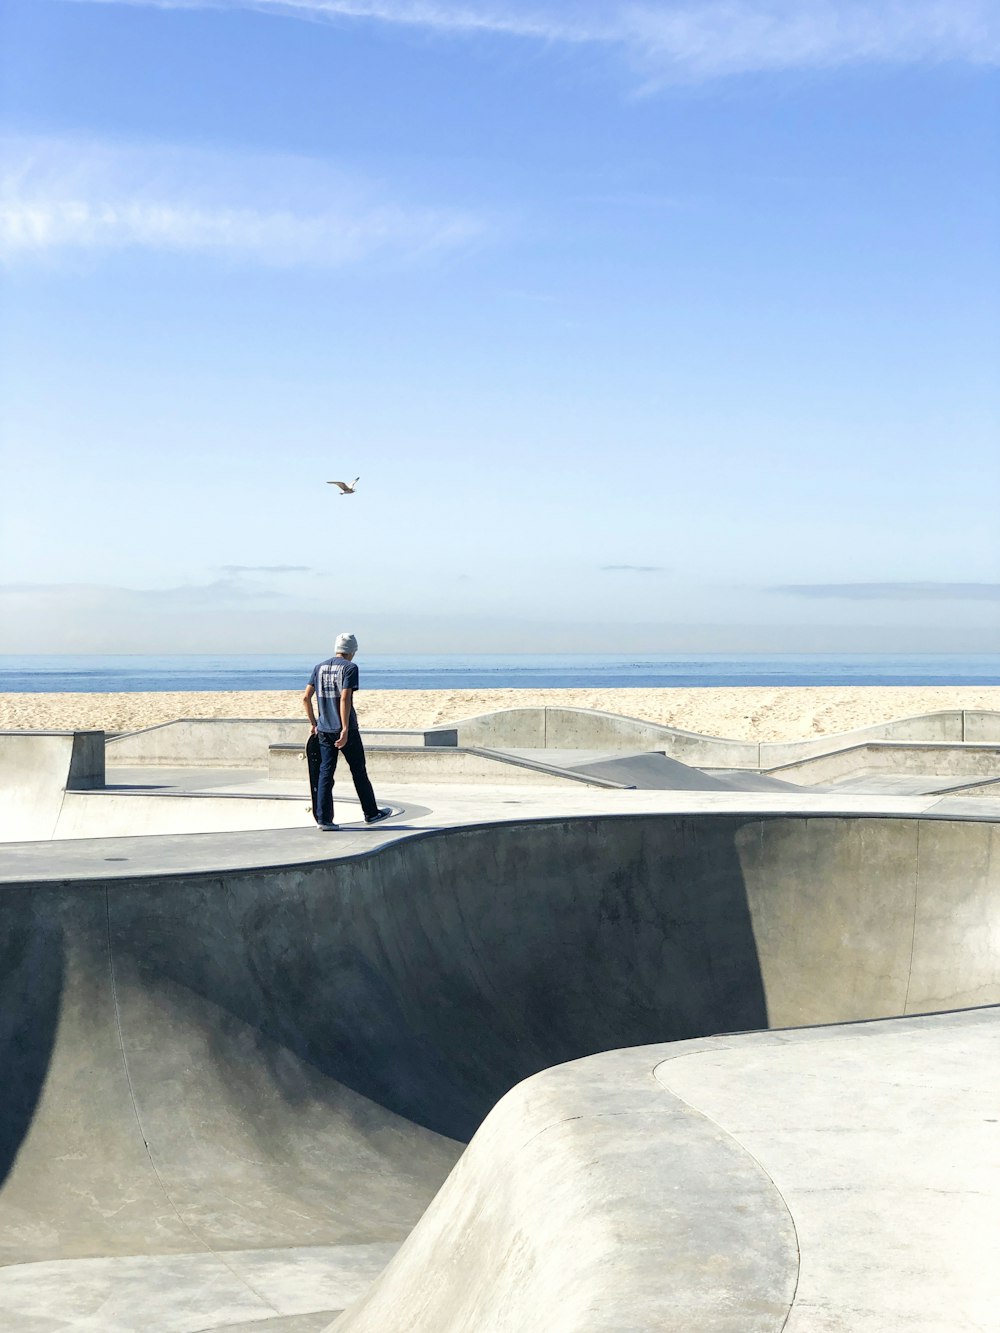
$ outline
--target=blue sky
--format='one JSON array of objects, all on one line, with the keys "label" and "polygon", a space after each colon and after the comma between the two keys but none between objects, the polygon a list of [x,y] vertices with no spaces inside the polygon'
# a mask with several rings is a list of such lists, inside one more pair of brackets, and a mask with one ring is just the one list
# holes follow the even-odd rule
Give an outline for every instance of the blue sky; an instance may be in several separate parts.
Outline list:
[{"label": "blue sky", "polygon": [[[3,21],[0,227],[3,497],[0,531],[0,651],[310,651],[350,624],[370,650],[1000,651],[1000,137],[997,126],[1000,6],[980,0],[747,0],[626,3],[164,0],[7,0]],[[358,494],[342,500],[325,481],[359,474]]]}]

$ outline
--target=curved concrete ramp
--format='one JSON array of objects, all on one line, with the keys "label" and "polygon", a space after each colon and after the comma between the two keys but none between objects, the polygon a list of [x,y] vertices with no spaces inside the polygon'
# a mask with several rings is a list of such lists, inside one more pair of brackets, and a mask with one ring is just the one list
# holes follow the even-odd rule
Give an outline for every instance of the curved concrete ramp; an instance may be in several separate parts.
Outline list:
[{"label": "curved concrete ramp", "polygon": [[[41,1328],[192,1329],[329,1312],[331,1286],[307,1281],[303,1248],[328,1255],[331,1272],[361,1271],[404,1238],[493,1104],[517,1082],[547,1067],[600,1051],[734,1030],[893,1015],[1000,1001],[1000,825],[978,820],[707,814],[608,816],[480,826],[408,836],[367,855],[274,870],[7,883],[0,890],[0,1265],[0,1322],[13,1333],[35,1333],[25,1309],[46,1307],[35,1281],[95,1291],[93,1262],[103,1264],[101,1282],[120,1297],[135,1257],[173,1257],[161,1283],[112,1325],[49,1322]],[[202,1322],[171,1323],[181,1291]],[[663,1198],[645,1202],[650,1220],[663,1216]]]},{"label": "curved concrete ramp", "polygon": [[640,790],[709,791],[803,791],[801,786],[765,775],[737,770],[710,773],[657,752],[638,752],[630,754],[608,752],[540,750],[512,752],[522,756],[534,757],[549,756],[549,764],[557,764],[581,777],[593,778]]},{"label": "curved concrete ramp", "polygon": [[[274,874],[240,910],[227,899],[246,885],[206,877],[198,881],[37,886],[0,892],[0,1066],[5,1070],[0,1152],[0,1328],[200,1330],[324,1310],[328,1318],[362,1291],[420,1215],[456,1158],[461,1146],[398,1116],[335,1079],[311,1054],[304,1014],[317,1000],[310,988],[309,925],[301,916],[308,891],[283,904],[285,881]],[[92,1302],[95,1323],[79,1322]]]},{"label": "curved concrete ramp", "polygon": [[1000,744],[1000,712],[980,710],[946,710],[894,720],[864,728],[788,742],[741,741],[700,734],[665,725],[595,710],[557,706],[511,708],[469,718],[426,733],[425,743],[502,749],[543,748],[659,751],[693,766],[716,768],[772,768],[801,759],[869,741],[886,740],[941,743],[979,742],[986,744]]},{"label": "curved concrete ramp", "polygon": [[52,838],[59,819],[65,793],[68,789],[85,790],[101,786],[104,781],[104,733],[100,731],[52,732],[0,731],[0,841],[47,839]]},{"label": "curved concrete ramp", "polygon": [[371,1290],[328,1333],[504,1333],[535,1328],[560,1333],[655,1330],[659,1333],[834,1333],[935,1333],[993,1327],[1000,1304],[995,1245],[1000,1223],[996,1114],[1000,1088],[1000,1010],[989,1009],[931,1018],[738,1036],[613,1052],[547,1071],[518,1086],[494,1109],[421,1222]]}]

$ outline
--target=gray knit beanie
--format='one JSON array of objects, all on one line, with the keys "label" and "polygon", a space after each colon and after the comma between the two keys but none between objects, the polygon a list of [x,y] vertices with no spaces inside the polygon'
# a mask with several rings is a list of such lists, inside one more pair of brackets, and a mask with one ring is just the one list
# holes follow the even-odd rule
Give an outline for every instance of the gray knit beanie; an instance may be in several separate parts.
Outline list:
[{"label": "gray knit beanie", "polygon": [[358,642],[356,637],[353,633],[345,632],[338,635],[335,644],[335,654],[353,654],[357,652],[358,648]]}]

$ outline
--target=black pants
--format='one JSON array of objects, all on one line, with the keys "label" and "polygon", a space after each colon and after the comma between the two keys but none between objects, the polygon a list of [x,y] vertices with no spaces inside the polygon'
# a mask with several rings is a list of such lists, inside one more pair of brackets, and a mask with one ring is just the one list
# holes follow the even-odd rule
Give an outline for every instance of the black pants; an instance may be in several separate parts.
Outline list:
[{"label": "black pants", "polygon": [[[340,752],[335,745],[339,732],[318,731],[321,761],[318,782],[318,798],[317,823],[328,824],[333,822],[333,791],[335,770]],[[365,754],[360,732],[353,727],[348,729],[348,737],[343,749],[343,754],[348,763],[355,788],[364,815],[367,819],[377,813],[378,808],[372,786],[367,774]]]}]

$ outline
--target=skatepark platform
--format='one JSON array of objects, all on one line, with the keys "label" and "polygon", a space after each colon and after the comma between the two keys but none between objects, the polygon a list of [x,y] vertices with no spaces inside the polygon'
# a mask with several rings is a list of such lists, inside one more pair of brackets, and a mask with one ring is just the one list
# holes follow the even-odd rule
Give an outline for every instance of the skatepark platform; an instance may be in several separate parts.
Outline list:
[{"label": "skatepark platform", "polygon": [[[512,1333],[698,1329],[713,1333],[983,1329],[1000,1303],[989,1249],[1000,1225],[1000,806],[982,799],[779,789],[599,787],[585,783],[420,783],[380,787],[397,817],[370,830],[352,818],[337,836],[299,827],[7,843],[0,853],[0,1325],[11,1333],[192,1333],[212,1329],[291,1333]],[[109,768],[112,786],[159,782],[159,799],[255,800],[262,778],[243,767]]]},{"label": "skatepark platform", "polygon": [[[705,736],[634,719],[580,709],[551,707],[503,710],[442,727],[413,731],[364,731],[372,774],[386,781],[505,783],[583,781],[599,786],[718,789],[772,789],[845,785],[856,791],[912,793],[950,790],[1000,778],[1000,713],[950,709],[849,732],[788,743],[748,742]],[[184,719],[108,739],[107,764],[113,767],[195,767],[265,770],[277,781],[301,778],[301,751],[309,732],[305,720]]]}]

